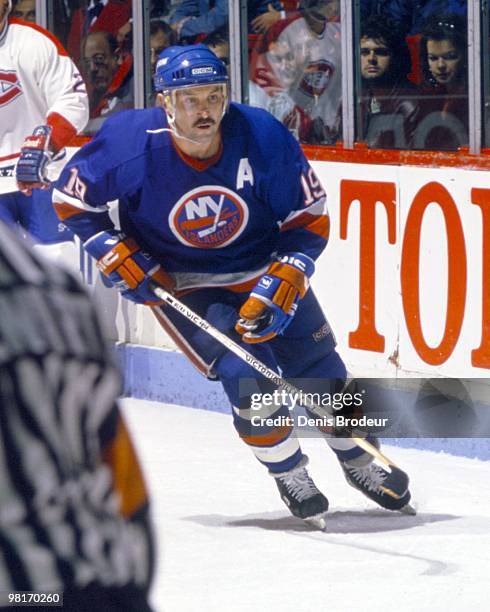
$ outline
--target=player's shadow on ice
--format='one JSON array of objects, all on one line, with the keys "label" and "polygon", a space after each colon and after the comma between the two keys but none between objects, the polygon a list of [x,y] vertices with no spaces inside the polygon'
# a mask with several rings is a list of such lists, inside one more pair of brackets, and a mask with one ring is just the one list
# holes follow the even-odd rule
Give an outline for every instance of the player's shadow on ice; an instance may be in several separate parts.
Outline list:
[{"label": "player's shadow on ice", "polygon": [[[422,513],[413,516],[405,515],[380,509],[358,511],[333,511],[328,513],[326,517],[327,526],[326,532],[330,534],[341,533],[384,533],[397,530],[410,529],[428,524],[455,520],[462,517],[448,514]],[[285,515],[281,512],[272,512],[259,515],[250,515],[240,518],[216,514],[189,516],[184,519],[209,527],[252,527],[272,531],[289,531],[302,532],[315,531],[315,528],[292,516]]]}]

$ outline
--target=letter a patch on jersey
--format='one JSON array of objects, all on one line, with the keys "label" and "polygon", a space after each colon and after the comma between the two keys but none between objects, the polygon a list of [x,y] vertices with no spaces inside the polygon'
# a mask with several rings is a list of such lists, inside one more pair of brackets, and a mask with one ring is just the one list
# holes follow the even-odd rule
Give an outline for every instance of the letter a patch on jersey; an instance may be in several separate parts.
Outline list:
[{"label": "letter a patch on jersey", "polygon": [[209,185],[200,187],[186,193],[174,206],[169,215],[169,226],[176,238],[184,245],[199,248],[218,248],[226,246],[238,238],[245,228],[249,217],[249,210],[244,200],[234,192],[222,186]]},{"label": "letter a patch on jersey", "polygon": [[17,76],[16,72],[10,71],[4,71],[0,70],[0,106],[6,105],[18,96],[22,94],[22,89]]},{"label": "letter a patch on jersey", "polygon": [[237,189],[243,189],[245,182],[249,182],[252,187],[254,184],[254,177],[252,169],[249,162],[248,158],[241,158],[239,164],[237,175]]}]

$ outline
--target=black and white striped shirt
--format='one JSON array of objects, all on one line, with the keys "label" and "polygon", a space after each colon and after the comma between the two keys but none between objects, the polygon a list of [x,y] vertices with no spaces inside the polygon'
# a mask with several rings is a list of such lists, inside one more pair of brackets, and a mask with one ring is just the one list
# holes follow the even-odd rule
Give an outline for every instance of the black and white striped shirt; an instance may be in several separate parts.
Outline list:
[{"label": "black and white striped shirt", "polygon": [[[93,584],[103,587],[147,586],[151,572],[150,537],[146,491],[115,400],[120,391],[120,376],[113,365],[91,302],[79,284],[68,272],[53,267],[28,250],[4,225],[0,226],[0,591],[78,588]],[[127,455],[124,462],[117,462],[123,452]]]}]

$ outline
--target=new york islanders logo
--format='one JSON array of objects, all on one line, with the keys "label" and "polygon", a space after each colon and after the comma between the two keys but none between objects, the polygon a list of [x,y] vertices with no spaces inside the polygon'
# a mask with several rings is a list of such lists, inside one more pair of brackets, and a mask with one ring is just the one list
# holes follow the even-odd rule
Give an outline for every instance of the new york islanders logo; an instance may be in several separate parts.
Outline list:
[{"label": "new york islanders logo", "polygon": [[299,86],[300,90],[310,97],[320,97],[327,88],[334,73],[334,68],[332,64],[325,60],[317,60],[319,61],[310,62],[305,69]]},{"label": "new york islanders logo", "polygon": [[16,72],[10,71],[4,71],[0,70],[0,106],[6,105],[18,96],[22,94],[22,89],[17,76]]},{"label": "new york islanders logo", "polygon": [[174,206],[169,216],[169,224],[173,233],[182,244],[197,248],[218,248],[226,246],[238,238],[244,230],[248,222],[249,212],[247,205],[243,199],[234,192],[222,186],[206,185],[185,193]]}]

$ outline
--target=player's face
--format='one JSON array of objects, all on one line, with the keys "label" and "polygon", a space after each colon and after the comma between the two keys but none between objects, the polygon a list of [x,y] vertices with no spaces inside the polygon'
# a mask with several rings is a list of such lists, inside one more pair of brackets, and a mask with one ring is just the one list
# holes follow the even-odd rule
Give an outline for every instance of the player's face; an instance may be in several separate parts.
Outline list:
[{"label": "player's face", "polygon": [[461,54],[451,41],[447,40],[438,41],[429,39],[427,42],[427,51],[429,69],[436,82],[444,85],[453,83],[458,79],[462,64],[462,58]]},{"label": "player's face", "polygon": [[186,88],[176,91],[174,100],[176,125],[178,132],[190,139],[200,143],[210,142],[216,135],[219,129],[224,107],[226,86],[221,84]]},{"label": "player's face", "polygon": [[384,75],[387,71],[391,62],[391,55],[390,51],[383,40],[376,40],[368,38],[362,38],[360,44],[360,52],[361,74],[364,79],[375,79]]},{"label": "player's face", "polygon": [[0,29],[2,29],[7,18],[8,14],[9,7],[10,5],[9,0],[0,0]]},{"label": "player's face", "polygon": [[27,21],[35,23],[36,17],[35,0],[19,0],[15,5],[12,12],[12,15],[17,18]]}]

